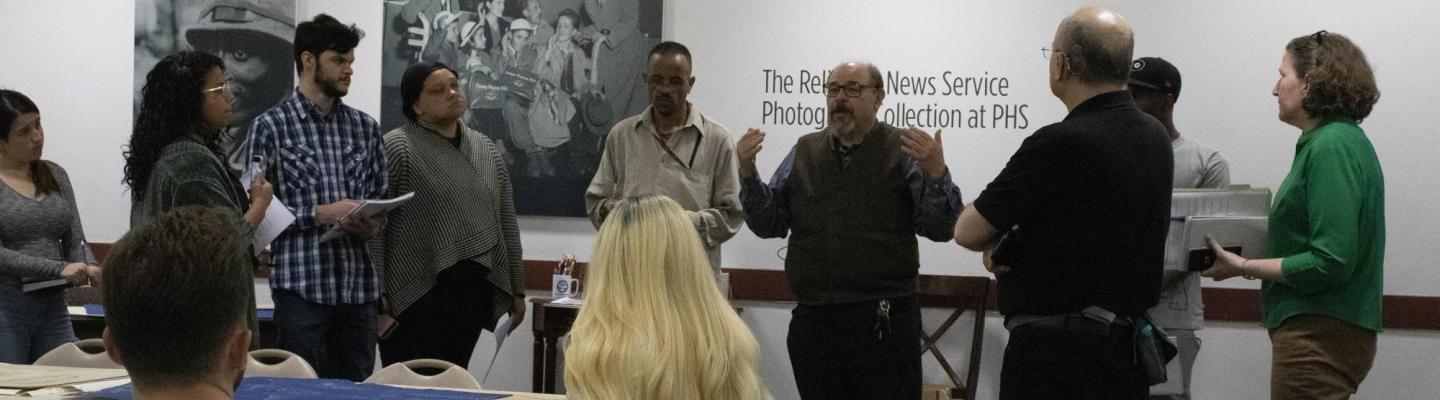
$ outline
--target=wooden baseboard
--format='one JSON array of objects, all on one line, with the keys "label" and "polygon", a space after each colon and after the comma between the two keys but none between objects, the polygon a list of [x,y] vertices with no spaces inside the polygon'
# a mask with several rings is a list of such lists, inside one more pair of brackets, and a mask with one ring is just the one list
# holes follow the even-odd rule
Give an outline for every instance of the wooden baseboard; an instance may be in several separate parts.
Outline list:
[{"label": "wooden baseboard", "polygon": [[[1383,326],[1388,329],[1440,330],[1440,296],[1385,295],[1383,301]],[[738,300],[783,302],[795,301],[783,270],[768,269],[724,268],[730,275],[733,298]],[[1216,288],[1207,287],[1202,289],[1205,306],[1205,317],[1208,321],[1255,322],[1260,321],[1260,292],[1254,289]],[[525,260],[527,290],[549,290],[555,261],[543,260]],[[97,259],[103,261],[111,248],[109,243],[90,243]],[[990,309],[995,310],[993,291],[991,291]]]}]

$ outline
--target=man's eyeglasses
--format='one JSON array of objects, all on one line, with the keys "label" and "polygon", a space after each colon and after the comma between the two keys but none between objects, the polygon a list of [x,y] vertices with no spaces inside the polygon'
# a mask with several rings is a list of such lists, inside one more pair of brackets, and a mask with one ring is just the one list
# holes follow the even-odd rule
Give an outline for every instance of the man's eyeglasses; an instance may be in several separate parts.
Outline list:
[{"label": "man's eyeglasses", "polygon": [[208,94],[211,93],[222,92],[228,94],[233,94],[233,86],[231,80],[225,80],[218,86],[202,90],[202,93]]},{"label": "man's eyeglasses", "polygon": [[843,91],[846,97],[853,98],[859,97],[863,90],[869,88],[877,88],[880,86],[874,85],[866,85],[854,84],[846,85],[828,84],[824,86],[826,97],[836,97]]},{"label": "man's eyeglasses", "polygon": [[1051,58],[1054,53],[1064,53],[1064,51],[1062,50],[1047,48],[1041,48],[1042,55],[1047,61]]}]

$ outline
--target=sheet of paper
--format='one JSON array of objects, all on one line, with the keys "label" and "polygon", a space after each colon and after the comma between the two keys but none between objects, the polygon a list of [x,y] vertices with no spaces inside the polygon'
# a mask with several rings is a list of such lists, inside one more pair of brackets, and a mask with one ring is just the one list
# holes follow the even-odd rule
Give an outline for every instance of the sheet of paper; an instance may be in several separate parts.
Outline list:
[{"label": "sheet of paper", "polygon": [[583,303],[582,300],[569,297],[565,297],[557,299],[551,301],[550,304],[565,305],[575,306],[578,307]]},{"label": "sheet of paper", "polygon": [[[253,245],[254,255],[258,255],[275,239],[297,219],[279,199],[273,197],[266,210],[266,217],[257,225]],[[255,176],[261,172],[259,163],[252,163],[239,180],[242,186],[248,193]]]},{"label": "sheet of paper", "polygon": [[503,347],[503,343],[509,335],[514,318],[508,317],[497,326],[494,331],[496,344],[494,353],[491,361],[481,381],[482,388],[484,386],[493,367],[498,359],[498,354]]},{"label": "sheet of paper", "polygon": [[371,217],[398,207],[414,197],[414,192],[410,192],[390,199],[378,199],[366,200],[354,213],[364,217]]},{"label": "sheet of paper", "polygon": [[1257,216],[1262,217],[1268,215],[1272,194],[1268,188],[1252,188],[1239,190],[1219,189],[1175,189],[1172,195],[1172,217],[1207,216]]},{"label": "sheet of paper", "polygon": [[131,383],[131,379],[126,377],[82,383],[55,386],[32,390],[23,391],[23,396],[35,398],[85,398],[81,394],[109,389]]},{"label": "sheet of paper", "polygon": [[[361,205],[345,217],[347,218],[356,217],[371,217],[398,207],[414,197],[414,192],[410,192],[390,199],[378,199],[364,200]],[[334,227],[326,232],[320,239],[322,243],[342,236],[346,233],[337,227]]]},{"label": "sheet of paper", "polygon": [[125,377],[129,374],[123,369],[106,369],[20,365],[0,363],[0,387],[14,389],[23,389],[30,390],[56,386],[66,385]]}]

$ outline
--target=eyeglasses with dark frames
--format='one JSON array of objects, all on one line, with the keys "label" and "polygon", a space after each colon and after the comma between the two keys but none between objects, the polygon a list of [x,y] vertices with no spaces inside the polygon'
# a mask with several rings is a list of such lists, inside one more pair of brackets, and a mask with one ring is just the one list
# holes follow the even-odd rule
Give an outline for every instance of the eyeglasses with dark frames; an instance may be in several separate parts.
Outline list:
[{"label": "eyeglasses with dark frames", "polygon": [[836,97],[843,91],[846,97],[853,98],[859,97],[863,90],[869,88],[877,88],[880,86],[874,85],[868,85],[852,84],[848,85],[826,84],[824,87],[826,97]]}]

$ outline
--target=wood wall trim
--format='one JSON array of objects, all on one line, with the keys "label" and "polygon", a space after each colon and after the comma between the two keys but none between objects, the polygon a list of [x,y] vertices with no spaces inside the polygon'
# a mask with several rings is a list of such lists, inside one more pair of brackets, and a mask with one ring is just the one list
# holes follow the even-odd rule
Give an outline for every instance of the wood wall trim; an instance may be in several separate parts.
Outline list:
[{"label": "wood wall trim", "polygon": [[[1383,301],[1383,327],[1389,329],[1440,330],[1440,297],[1429,296],[1385,295]],[[1210,321],[1243,322],[1259,323],[1260,319],[1260,291],[1255,289],[1220,288],[1207,287],[1202,289],[1205,306],[1205,318]],[[731,279],[732,295],[736,300],[760,301],[793,302],[794,298],[789,288],[788,280],[782,270],[725,268]],[[527,289],[545,291],[550,289],[550,275],[555,261],[527,260]],[[989,297],[989,310],[996,310],[993,289]]]},{"label": "wood wall trim", "polygon": [[[1382,304],[1384,329],[1440,330],[1440,296],[1385,295]],[[794,302],[794,297],[789,288],[788,280],[783,271],[766,269],[724,268],[730,275],[733,298],[737,300],[783,302]],[[1205,318],[1210,321],[1245,322],[1258,322],[1260,318],[1260,292],[1254,289],[1219,288],[1207,287],[1202,289],[1205,306]],[[538,260],[524,260],[526,290],[546,291],[550,290],[550,276],[556,261]],[[98,260],[104,261],[111,247],[110,243],[89,243]],[[989,309],[994,310],[994,290],[989,290]],[[256,277],[265,277],[262,272]]]}]

